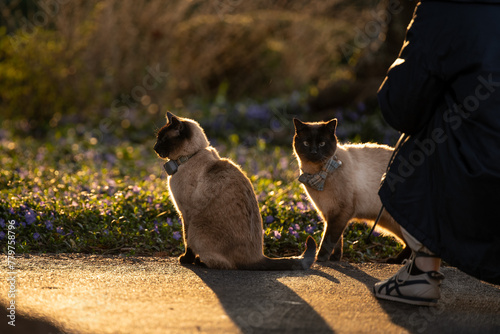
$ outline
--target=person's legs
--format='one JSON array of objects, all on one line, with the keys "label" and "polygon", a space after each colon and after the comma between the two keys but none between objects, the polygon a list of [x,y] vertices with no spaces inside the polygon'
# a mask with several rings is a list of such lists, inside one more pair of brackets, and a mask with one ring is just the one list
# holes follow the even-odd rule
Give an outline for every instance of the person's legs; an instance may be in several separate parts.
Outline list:
[{"label": "person's legs", "polygon": [[386,280],[376,283],[373,289],[374,295],[379,298],[416,305],[432,306],[435,305],[440,297],[440,285],[444,276],[438,271],[440,266],[441,260],[437,257],[404,229],[402,228],[403,235],[407,244],[413,250],[411,258],[406,261],[401,269],[392,277]]},{"label": "person's legs", "polygon": [[441,259],[434,256],[434,254],[416,239],[402,227],[401,228],[402,234],[407,244],[413,251],[417,253],[415,260],[415,264],[420,270],[424,272],[433,271],[439,271],[441,263]]}]

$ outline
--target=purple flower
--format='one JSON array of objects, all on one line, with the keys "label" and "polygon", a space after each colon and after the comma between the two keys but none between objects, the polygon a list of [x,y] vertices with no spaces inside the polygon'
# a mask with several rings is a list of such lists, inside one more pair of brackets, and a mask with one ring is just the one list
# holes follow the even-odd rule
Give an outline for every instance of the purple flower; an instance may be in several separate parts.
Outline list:
[{"label": "purple flower", "polygon": [[266,107],[255,104],[251,105],[247,108],[247,116],[252,119],[263,120],[267,120],[269,117],[269,112]]},{"label": "purple flower", "polygon": [[36,232],[33,234],[33,236],[34,240],[38,240],[40,238],[40,234]]},{"label": "purple flower", "polygon": [[276,239],[280,239],[281,238],[281,234],[280,232],[275,230],[274,232],[273,230],[273,234]]},{"label": "purple flower", "polygon": [[24,217],[28,225],[30,225],[36,221],[36,213],[31,209],[29,209],[25,214],[25,216]]},{"label": "purple flower", "polygon": [[372,236],[374,237],[378,237],[382,234],[380,233],[378,233],[380,232],[374,230],[372,233]]},{"label": "purple flower", "polygon": [[107,235],[109,234],[109,231],[106,229],[104,229],[103,232],[106,236]]},{"label": "purple flower", "polygon": [[298,202],[297,204],[297,208],[302,211],[308,210],[307,209],[306,205],[302,202]]},{"label": "purple flower", "polygon": [[64,234],[64,230],[63,227],[60,226],[56,228],[57,233],[62,234],[60,235]]},{"label": "purple flower", "polygon": [[300,230],[300,228],[299,224],[294,224],[294,226],[293,226],[296,231]]},{"label": "purple flower", "polygon": [[13,208],[9,208],[8,212],[9,212],[10,215],[14,215],[15,214],[15,210]]},{"label": "purple flower", "polygon": [[292,231],[289,233],[297,239],[299,238],[299,234],[295,231]]},{"label": "purple flower", "polygon": [[175,240],[179,240],[181,237],[181,236],[180,232],[176,231],[174,232],[173,233],[173,237]]},{"label": "purple flower", "polygon": [[136,194],[138,194],[140,192],[141,188],[136,185],[135,184],[132,188],[132,191]]},{"label": "purple flower", "polygon": [[273,216],[267,216],[265,219],[265,223],[269,224],[273,222],[275,220]]},{"label": "purple flower", "polygon": [[45,223],[47,231],[48,230],[52,230],[53,228],[52,222],[50,220]]},{"label": "purple flower", "polygon": [[3,240],[5,236],[5,233],[2,231],[0,231],[0,240]]},{"label": "purple flower", "polygon": [[282,123],[277,119],[272,119],[270,123],[271,130],[276,131],[278,131],[282,129],[283,127]]},{"label": "purple flower", "polygon": [[154,231],[158,234],[160,233],[158,227],[158,223],[155,223],[154,227]]},{"label": "purple flower", "polygon": [[289,163],[289,161],[287,157],[282,157],[279,162],[280,168],[285,170],[288,169]]},{"label": "purple flower", "polygon": [[364,112],[366,109],[366,105],[362,102],[360,102],[357,104],[357,108],[360,112]]},{"label": "purple flower", "polygon": [[305,232],[311,234],[314,232],[315,228],[313,226],[309,225],[305,228]]},{"label": "purple flower", "polygon": [[172,226],[173,226],[173,223],[171,218],[169,216],[167,219],[167,225]]},{"label": "purple flower", "polygon": [[0,227],[4,228],[6,225],[5,224],[5,220],[2,218],[0,218]]},{"label": "purple flower", "polygon": [[140,230],[138,231],[142,231],[145,229],[141,226],[143,225],[139,225],[138,229]]}]

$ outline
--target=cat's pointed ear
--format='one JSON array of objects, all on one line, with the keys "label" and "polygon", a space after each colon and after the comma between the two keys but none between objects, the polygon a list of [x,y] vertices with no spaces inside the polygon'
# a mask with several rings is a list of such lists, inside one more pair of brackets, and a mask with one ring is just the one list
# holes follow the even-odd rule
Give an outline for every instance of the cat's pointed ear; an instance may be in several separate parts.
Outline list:
[{"label": "cat's pointed ear", "polygon": [[167,120],[167,124],[170,124],[171,123],[173,118],[176,117],[175,115],[168,111],[166,115]]},{"label": "cat's pointed ear", "polygon": [[166,118],[167,116],[168,123],[167,123],[171,128],[176,129],[179,131],[182,131],[183,127],[183,122],[176,116],[170,112],[167,112]]},{"label": "cat's pointed ear", "polygon": [[296,118],[293,119],[293,120],[295,128],[296,133],[297,133],[304,129],[306,126],[303,122]]},{"label": "cat's pointed ear", "polygon": [[329,131],[335,133],[337,125],[338,122],[336,118],[334,118],[326,123],[326,126]]}]

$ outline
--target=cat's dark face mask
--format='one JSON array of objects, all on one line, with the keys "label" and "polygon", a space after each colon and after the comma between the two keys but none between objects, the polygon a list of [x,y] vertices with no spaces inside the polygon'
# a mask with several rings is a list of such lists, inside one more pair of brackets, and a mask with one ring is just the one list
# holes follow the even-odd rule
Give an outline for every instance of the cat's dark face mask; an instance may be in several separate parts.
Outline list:
[{"label": "cat's dark face mask", "polygon": [[159,130],[157,135],[157,139],[155,144],[154,149],[160,158],[164,159],[168,158],[171,154],[175,153],[176,149],[181,148],[185,141],[190,139],[190,131],[189,127],[183,122],[176,117],[169,113],[167,113],[168,123]]},{"label": "cat's dark face mask", "polygon": [[294,148],[301,159],[316,163],[324,163],[335,154],[337,144],[336,135],[335,137],[336,119],[320,125],[309,125],[298,120],[294,120],[295,127]]}]

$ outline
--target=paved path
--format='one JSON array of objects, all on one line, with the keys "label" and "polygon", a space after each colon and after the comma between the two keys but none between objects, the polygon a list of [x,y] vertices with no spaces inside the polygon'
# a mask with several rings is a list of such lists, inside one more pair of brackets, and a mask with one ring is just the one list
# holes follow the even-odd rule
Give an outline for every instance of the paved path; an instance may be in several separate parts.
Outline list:
[{"label": "paved path", "polygon": [[[304,272],[274,272],[218,271],[191,266],[181,267],[174,258],[127,258],[116,256],[110,257],[72,254],[19,257],[15,261],[16,284],[16,327],[9,326],[5,310],[10,300],[5,282],[9,276],[6,270],[0,272],[1,289],[0,300],[2,312],[0,319],[0,333],[190,333],[454,333],[500,333],[500,287],[483,283],[452,268],[444,268],[443,298],[436,308],[417,307],[374,299],[370,292],[373,283],[398,271],[398,265],[332,263],[322,266],[315,264],[311,270]],[[4,255],[0,259],[4,265],[7,261]]]}]

